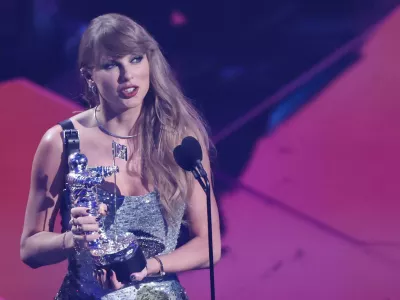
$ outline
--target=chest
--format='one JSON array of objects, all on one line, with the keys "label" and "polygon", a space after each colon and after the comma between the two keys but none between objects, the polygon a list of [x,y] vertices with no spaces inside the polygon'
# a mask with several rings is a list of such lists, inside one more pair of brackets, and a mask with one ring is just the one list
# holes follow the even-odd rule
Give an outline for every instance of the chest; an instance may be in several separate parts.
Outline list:
[{"label": "chest", "polygon": [[[110,192],[115,192],[120,195],[132,196],[145,194],[152,190],[152,188],[140,175],[140,167],[141,161],[140,156],[136,154],[132,144],[127,141],[120,141],[96,132],[88,130],[80,130],[80,150],[88,159],[88,167],[105,166],[112,166],[115,159],[115,164],[119,169],[118,173],[105,178],[105,182],[102,186],[103,189]],[[113,158],[113,148],[112,146],[113,140],[127,149],[128,161],[120,158]]]}]

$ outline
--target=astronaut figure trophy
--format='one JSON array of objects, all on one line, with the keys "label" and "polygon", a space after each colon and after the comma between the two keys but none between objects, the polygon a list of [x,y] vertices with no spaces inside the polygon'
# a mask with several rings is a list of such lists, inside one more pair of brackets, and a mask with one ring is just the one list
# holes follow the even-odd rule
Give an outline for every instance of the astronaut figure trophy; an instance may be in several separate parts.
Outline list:
[{"label": "astronaut figure trophy", "polygon": [[[104,223],[104,216],[99,215],[100,205],[96,191],[97,187],[104,182],[106,177],[117,174],[119,170],[117,166],[109,166],[87,167],[88,163],[88,158],[82,153],[78,152],[70,155],[68,159],[69,171],[67,175],[66,182],[72,206],[85,207],[89,208],[89,215],[99,217],[99,231],[100,237],[96,240],[88,243],[88,248],[96,268],[109,270],[111,269],[116,273],[117,279],[121,282],[126,282],[130,281],[130,274],[143,270],[146,265],[146,260],[139,246],[133,233],[129,232],[120,232],[112,229],[106,230]],[[85,232],[85,234],[93,234],[90,232]]]}]

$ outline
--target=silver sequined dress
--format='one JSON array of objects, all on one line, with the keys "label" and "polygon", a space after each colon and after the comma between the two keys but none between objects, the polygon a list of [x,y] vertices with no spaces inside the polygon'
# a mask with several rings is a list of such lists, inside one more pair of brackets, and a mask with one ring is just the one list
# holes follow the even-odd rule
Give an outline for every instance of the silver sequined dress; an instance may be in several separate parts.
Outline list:
[{"label": "silver sequined dress", "polygon": [[[159,194],[155,191],[142,196],[123,196],[117,197],[117,204],[114,203],[114,194],[98,189],[99,201],[108,204],[108,213],[105,223],[109,230],[121,230],[135,234],[146,258],[171,252],[176,248],[182,220],[184,208],[179,212],[179,218],[174,222],[166,222],[162,214]],[[104,290],[97,282],[93,276],[94,267],[90,255],[87,251],[76,251],[69,259],[68,272],[55,299],[60,300],[91,299],[112,300],[121,299],[144,300],[188,300],[187,295],[174,274],[162,277],[146,278],[142,282],[128,285],[121,289],[114,291]]]}]

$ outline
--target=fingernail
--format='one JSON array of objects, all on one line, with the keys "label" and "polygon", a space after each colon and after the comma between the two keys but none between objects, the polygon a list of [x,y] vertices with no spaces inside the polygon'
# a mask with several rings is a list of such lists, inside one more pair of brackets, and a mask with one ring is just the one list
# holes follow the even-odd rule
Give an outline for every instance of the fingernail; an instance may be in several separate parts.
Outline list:
[{"label": "fingernail", "polygon": [[90,213],[90,209],[87,209],[86,212],[89,213]]}]

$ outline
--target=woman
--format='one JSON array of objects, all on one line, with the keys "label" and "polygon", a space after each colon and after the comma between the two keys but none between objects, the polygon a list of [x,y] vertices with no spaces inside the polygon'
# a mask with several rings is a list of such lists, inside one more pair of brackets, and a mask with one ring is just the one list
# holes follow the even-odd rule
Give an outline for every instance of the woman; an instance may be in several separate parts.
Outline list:
[{"label": "woman", "polygon": [[[93,108],[74,116],[70,120],[79,133],[80,151],[86,155],[91,166],[107,166],[113,162],[110,145],[114,141],[127,149],[128,160],[118,159],[114,161],[119,168],[115,184],[110,176],[101,187],[102,197],[111,195],[115,190],[120,202],[116,211],[113,225],[128,231],[137,233],[139,243],[150,236],[162,246],[157,251],[142,248],[148,265],[142,271],[132,274],[133,282],[123,284],[117,280],[115,272],[102,270],[95,272],[85,256],[87,243],[99,238],[97,218],[88,215],[86,207],[75,207],[62,214],[63,224],[69,224],[70,230],[64,225],[64,234],[53,233],[54,216],[58,213],[58,207],[66,207],[62,193],[67,168],[63,152],[62,128],[57,125],[48,130],[39,144],[33,163],[31,185],[21,241],[21,259],[33,268],[57,263],[69,258],[68,273],[55,299],[142,299],[186,299],[186,294],[173,274],[180,272],[209,266],[207,233],[206,204],[204,192],[193,178],[192,174],[183,172],[175,163],[172,152],[185,136],[192,135],[200,141],[204,154],[203,165],[210,175],[210,163],[207,155],[210,145],[204,125],[199,116],[182,94],[156,42],[143,28],[127,17],[116,14],[108,14],[94,18],[83,35],[79,51],[79,65],[86,88],[86,97]],[[212,197],[213,240],[215,263],[219,260],[221,251],[218,212],[213,192]],[[187,222],[193,237],[185,244],[176,249],[179,230],[182,222]],[[111,207],[106,205],[102,209],[103,214],[112,214]]]}]

